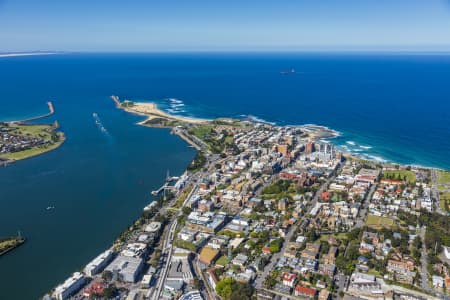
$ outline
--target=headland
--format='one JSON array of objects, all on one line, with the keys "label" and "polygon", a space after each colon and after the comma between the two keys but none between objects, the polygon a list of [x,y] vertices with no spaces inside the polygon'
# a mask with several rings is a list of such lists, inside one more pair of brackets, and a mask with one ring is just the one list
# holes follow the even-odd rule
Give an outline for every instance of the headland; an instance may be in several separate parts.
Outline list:
[{"label": "headland", "polygon": [[53,124],[30,124],[29,122],[46,118],[54,114],[55,110],[52,102],[47,102],[49,113],[21,120],[6,122],[0,122],[0,165],[6,165],[15,161],[25,159],[39,155],[55,149],[62,145],[65,140],[65,136],[63,132],[56,130],[59,128],[59,124],[56,120]]},{"label": "headland", "polygon": [[209,122],[212,120],[196,118],[184,116],[178,116],[169,114],[158,108],[156,103],[152,102],[136,102],[128,100],[121,102],[118,96],[112,96],[110,98],[116,103],[116,107],[117,107],[126,111],[134,114],[146,116],[147,119],[138,123],[138,124],[143,125],[156,125],[158,124],[162,126],[164,122],[166,128],[167,127],[175,126],[178,124],[186,123],[191,124],[204,124]]}]

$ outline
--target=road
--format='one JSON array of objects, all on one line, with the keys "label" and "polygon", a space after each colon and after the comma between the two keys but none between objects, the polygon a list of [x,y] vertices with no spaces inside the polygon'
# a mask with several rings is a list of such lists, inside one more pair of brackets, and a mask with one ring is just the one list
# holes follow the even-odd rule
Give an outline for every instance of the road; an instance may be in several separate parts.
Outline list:
[{"label": "road", "polygon": [[378,184],[372,184],[369,191],[364,199],[363,198],[362,206],[358,214],[357,220],[356,221],[355,228],[360,228],[364,226],[368,208],[373,195],[377,188]]},{"label": "road", "polygon": [[426,228],[423,225],[420,232],[420,236],[422,241],[422,245],[421,264],[422,265],[420,274],[421,276],[421,288],[427,291],[431,290],[429,283],[429,276],[427,266],[427,262],[428,260],[425,239]]},{"label": "road", "polygon": [[421,269],[420,273],[421,277],[421,288],[425,291],[431,294],[433,294],[442,299],[450,300],[450,296],[444,294],[437,291],[430,287],[429,280],[429,275],[427,267],[428,257],[426,245],[425,240],[426,231],[426,227],[422,226],[420,233],[420,236],[422,240],[422,244],[421,263]]},{"label": "road", "polygon": [[178,214],[172,218],[172,220],[170,224],[170,228],[168,233],[163,241],[162,256],[167,254],[167,260],[163,267],[158,278],[156,285],[156,290],[153,295],[152,299],[160,299],[161,292],[163,288],[171,262],[172,255],[173,249],[173,242],[175,237],[174,234],[176,230],[177,226],[177,219],[182,213],[182,208],[185,207],[191,198],[197,190],[196,184],[194,187],[186,198],[181,207]]},{"label": "road", "polygon": [[431,190],[431,196],[434,202],[435,210],[438,213],[442,215],[447,215],[448,213],[442,210],[440,206],[440,191],[438,190],[437,177],[437,171],[436,169],[432,169],[431,172],[431,183],[432,181]]},{"label": "road", "polygon": [[[269,273],[273,270],[275,265],[283,254],[287,245],[290,241],[293,235],[293,234],[297,232],[298,226],[300,226],[301,222],[297,222],[294,226],[291,227],[288,233],[284,239],[285,241],[280,251],[274,254],[271,258],[269,263],[265,267],[261,274],[257,276],[254,285],[257,289],[263,288],[263,284],[265,279]],[[314,208],[318,201],[320,195],[329,185],[336,177],[339,172],[345,163],[345,162],[340,164],[335,173],[323,183],[315,194],[309,205],[310,205],[309,210],[307,214],[311,212],[312,208]]]}]

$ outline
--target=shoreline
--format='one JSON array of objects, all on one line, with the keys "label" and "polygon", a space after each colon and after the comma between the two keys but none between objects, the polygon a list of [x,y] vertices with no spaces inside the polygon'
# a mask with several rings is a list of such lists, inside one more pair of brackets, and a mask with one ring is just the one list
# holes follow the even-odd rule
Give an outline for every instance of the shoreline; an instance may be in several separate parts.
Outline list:
[{"label": "shoreline", "polygon": [[213,121],[210,119],[206,119],[191,117],[173,115],[166,112],[160,109],[155,102],[137,102],[126,100],[120,102],[119,96],[112,95],[111,98],[115,103],[117,108],[124,110],[124,111],[138,115],[147,117],[146,119],[137,123],[137,124],[142,125],[146,125],[145,123],[152,120],[159,118],[165,118],[169,120],[185,123],[198,124],[203,124]]},{"label": "shoreline", "polygon": [[0,58],[15,57],[33,56],[53,55],[58,54],[57,52],[56,52],[32,52],[28,53],[0,53]]},{"label": "shoreline", "polygon": [[[157,128],[174,128],[174,125],[157,126],[152,124],[148,124],[149,121],[160,118],[164,118],[178,122],[196,125],[207,124],[215,119],[206,119],[191,117],[178,116],[170,114],[157,107],[157,104],[153,102],[132,102],[127,100],[120,102],[119,97],[112,94],[111,99],[116,103],[116,107],[130,113],[141,116],[146,117],[146,119],[135,123],[138,125]],[[321,140],[329,142],[338,147],[344,156],[363,161],[368,161],[382,164],[386,164],[427,169],[433,169],[446,171],[447,169],[441,167],[413,164],[402,163],[394,161],[381,157],[382,161],[369,158],[364,153],[358,154],[352,152],[344,149],[332,141],[334,139],[344,135],[340,132],[324,125],[312,124],[302,124],[300,125],[285,125],[288,126],[294,126],[299,128],[305,132],[313,140]],[[259,121],[253,118],[248,121],[257,124],[265,124],[273,126],[278,126],[266,121]],[[139,106],[138,110],[123,106],[123,104],[128,102],[138,104]],[[199,149],[197,145],[194,144],[186,138],[177,133],[176,134],[178,135],[192,146]],[[141,110],[141,106],[145,107]]]},{"label": "shoreline", "polygon": [[[31,153],[23,157],[15,158],[2,157],[0,153],[0,166],[6,166],[17,161],[24,160],[42,155],[46,153],[56,149],[63,145],[66,139],[64,132],[56,130],[60,127],[58,121],[56,121],[52,124],[30,124],[29,122],[47,118],[51,116],[55,113],[55,109],[52,102],[47,102],[49,112],[45,114],[20,120],[4,122],[0,122],[1,123],[8,124],[8,126],[24,126],[28,127],[39,126],[48,126],[49,133],[55,133],[59,138],[59,140],[45,148],[37,148],[40,150],[35,153]],[[36,150],[36,146],[31,148],[20,151],[6,153],[6,155],[13,153],[19,154],[28,151]]]}]

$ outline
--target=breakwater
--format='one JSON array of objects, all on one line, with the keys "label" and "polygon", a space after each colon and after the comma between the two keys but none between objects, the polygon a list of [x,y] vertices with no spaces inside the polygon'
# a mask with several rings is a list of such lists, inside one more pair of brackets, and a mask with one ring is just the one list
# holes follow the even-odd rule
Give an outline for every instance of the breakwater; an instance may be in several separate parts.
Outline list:
[{"label": "breakwater", "polygon": [[47,114],[45,114],[20,120],[11,122],[12,123],[25,123],[38,120],[41,119],[46,118],[54,114],[55,112],[55,110],[52,102],[51,101],[47,102],[47,103],[49,111]]}]

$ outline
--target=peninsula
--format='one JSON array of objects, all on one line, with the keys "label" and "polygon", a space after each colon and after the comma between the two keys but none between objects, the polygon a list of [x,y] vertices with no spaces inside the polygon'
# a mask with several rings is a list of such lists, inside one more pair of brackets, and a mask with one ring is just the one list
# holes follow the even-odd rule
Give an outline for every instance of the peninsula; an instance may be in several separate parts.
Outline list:
[{"label": "peninsula", "polygon": [[201,120],[170,115],[157,109],[155,105],[142,105],[112,97],[118,108],[148,117],[140,125],[156,127],[167,127],[197,148],[197,155],[181,176],[168,178],[163,186],[155,192],[161,196],[145,207],[141,217],[122,233],[110,247],[52,291],[47,297],[58,299],[85,297],[127,297],[131,299],[328,299],[449,299],[450,283],[450,232],[449,201],[450,173],[442,170],[392,164],[360,159],[341,152],[330,142],[322,139],[339,134],[327,128],[315,125],[293,126],[278,126],[254,121],[229,119]]},{"label": "peninsula", "polygon": [[39,155],[57,148],[65,141],[65,136],[63,132],[57,131],[59,125],[57,121],[52,124],[30,124],[29,122],[48,117],[54,114],[55,111],[52,102],[48,102],[49,112],[46,114],[17,121],[7,122],[0,122],[0,165],[6,165],[15,161],[24,159]]}]

